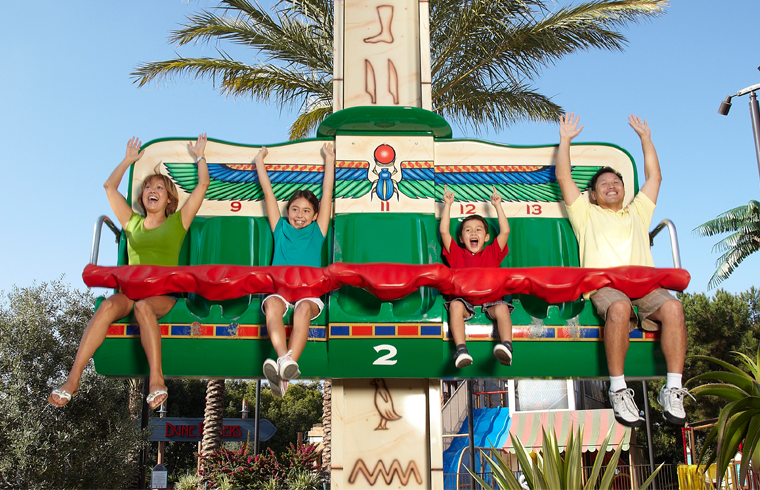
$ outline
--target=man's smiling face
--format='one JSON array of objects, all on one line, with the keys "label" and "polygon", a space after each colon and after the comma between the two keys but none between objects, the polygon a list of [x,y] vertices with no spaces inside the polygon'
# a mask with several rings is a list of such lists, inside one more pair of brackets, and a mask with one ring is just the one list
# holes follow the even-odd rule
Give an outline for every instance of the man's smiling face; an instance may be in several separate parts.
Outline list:
[{"label": "man's smiling face", "polygon": [[618,176],[610,172],[600,175],[592,192],[592,197],[602,209],[611,209],[617,211],[622,209],[622,205],[625,194],[624,186],[622,181]]}]

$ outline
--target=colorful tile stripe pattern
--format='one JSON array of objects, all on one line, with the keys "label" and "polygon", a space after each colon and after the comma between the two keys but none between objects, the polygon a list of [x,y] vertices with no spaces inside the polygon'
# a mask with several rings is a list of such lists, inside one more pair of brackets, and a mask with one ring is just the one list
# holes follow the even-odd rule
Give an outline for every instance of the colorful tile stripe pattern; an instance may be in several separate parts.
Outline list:
[{"label": "colorful tile stripe pattern", "polygon": [[[269,339],[266,325],[242,325],[235,323],[222,325],[196,323],[189,324],[159,324],[162,338],[243,339]],[[122,338],[139,337],[139,326],[135,324],[111,324],[108,329],[107,338]],[[326,341],[326,327],[323,326],[310,326],[308,341]],[[292,330],[291,326],[286,328],[286,335],[289,337]]]},{"label": "colorful tile stripe pattern", "polygon": [[434,161],[401,161],[401,169],[424,168],[434,168]]},{"label": "colorful tile stripe pattern", "polygon": [[337,168],[369,168],[369,161],[360,161],[342,160],[338,160],[335,164]]},{"label": "colorful tile stripe pattern", "polygon": [[[538,341],[542,340],[561,341],[594,341],[598,342],[603,340],[603,327],[597,326],[553,326],[533,325],[519,326],[515,325],[513,329],[513,341]],[[474,341],[493,341],[499,339],[494,325],[466,325],[466,339]],[[660,340],[660,332],[647,332],[637,329],[630,333],[629,337],[631,341],[637,341],[652,342]],[[448,341],[452,338],[447,325],[443,338]]]},{"label": "colorful tile stripe pattern", "polygon": [[[324,172],[324,167],[320,165],[285,164],[274,164],[266,166],[267,171],[311,172]],[[249,164],[221,164],[232,170],[247,171],[255,171],[255,165]]]},{"label": "colorful tile stripe pattern", "polygon": [[435,167],[435,173],[467,173],[490,172],[532,172],[543,169],[543,166],[525,166],[503,165],[490,165],[484,166],[470,165],[464,166],[458,165],[456,166],[439,166]]},{"label": "colorful tile stripe pattern", "polygon": [[423,338],[427,339],[438,338],[442,338],[443,325],[439,323],[411,324],[357,324],[335,323],[329,325],[329,339],[382,338]]}]

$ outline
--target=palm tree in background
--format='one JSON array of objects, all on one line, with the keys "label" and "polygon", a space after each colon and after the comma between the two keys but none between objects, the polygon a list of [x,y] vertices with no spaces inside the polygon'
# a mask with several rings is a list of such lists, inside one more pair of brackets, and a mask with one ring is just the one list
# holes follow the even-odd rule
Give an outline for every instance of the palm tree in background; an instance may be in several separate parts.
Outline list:
[{"label": "palm tree in background", "polygon": [[[668,0],[598,0],[551,10],[545,0],[431,0],[429,4],[433,111],[479,133],[485,126],[500,130],[520,121],[556,121],[564,109],[532,87],[542,70],[569,54],[584,50],[598,49],[622,51],[627,42],[620,30],[628,25],[663,14]],[[194,43],[219,44],[223,41],[252,48],[254,64],[238,61],[218,47],[219,57],[179,58],[140,64],[131,75],[140,87],[154,81],[185,76],[208,79],[226,96],[245,97],[282,106],[298,106],[301,112],[290,128],[290,139],[307,138],[332,111],[333,37],[333,0],[280,0],[267,9],[247,0],[220,0],[219,7],[190,15],[180,29],[170,33],[169,42],[178,46]]]},{"label": "palm tree in background", "polygon": [[712,289],[729,277],[742,261],[760,249],[760,202],[753,200],[746,206],[741,206],[727,211],[721,214],[716,218],[705,223],[694,229],[694,233],[699,236],[712,236],[727,233],[732,233],[714,245],[713,252],[723,253],[716,262],[717,269],[708,283],[708,289]]}]

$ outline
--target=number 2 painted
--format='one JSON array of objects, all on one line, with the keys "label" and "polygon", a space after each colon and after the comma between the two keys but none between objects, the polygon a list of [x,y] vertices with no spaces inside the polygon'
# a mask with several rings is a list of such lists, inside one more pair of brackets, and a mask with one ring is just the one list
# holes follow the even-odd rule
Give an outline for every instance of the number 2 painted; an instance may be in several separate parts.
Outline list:
[{"label": "number 2 painted", "polygon": [[392,359],[397,353],[397,349],[393,345],[385,344],[374,346],[374,350],[378,353],[382,351],[387,351],[387,354],[381,356],[373,362],[373,365],[394,365],[397,363],[397,359]]}]

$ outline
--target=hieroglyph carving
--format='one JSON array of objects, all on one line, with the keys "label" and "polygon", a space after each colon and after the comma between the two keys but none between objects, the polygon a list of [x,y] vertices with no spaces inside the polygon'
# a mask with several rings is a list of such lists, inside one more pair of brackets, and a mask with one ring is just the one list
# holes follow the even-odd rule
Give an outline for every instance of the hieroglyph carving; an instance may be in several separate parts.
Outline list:
[{"label": "hieroglyph carving", "polygon": [[387,387],[384,379],[376,378],[371,383],[375,388],[374,403],[380,417],[379,425],[374,430],[388,430],[385,424],[389,421],[399,420],[402,416],[395,411],[391,394]]},{"label": "hieroglyph carving", "polygon": [[407,470],[403,471],[398,459],[394,459],[391,464],[390,468],[386,470],[385,466],[382,460],[379,459],[371,473],[362,459],[358,459],[355,464],[348,481],[350,484],[354,484],[358,477],[359,473],[363,474],[370,485],[374,485],[381,474],[387,486],[390,485],[396,474],[398,474],[401,485],[406,486],[413,474],[418,484],[422,485],[422,478],[415,461],[410,461],[407,466]]}]

